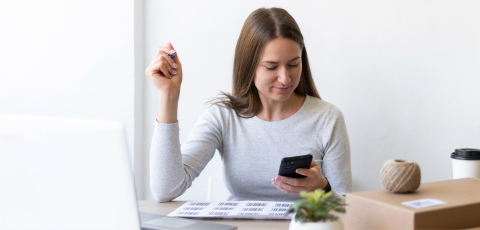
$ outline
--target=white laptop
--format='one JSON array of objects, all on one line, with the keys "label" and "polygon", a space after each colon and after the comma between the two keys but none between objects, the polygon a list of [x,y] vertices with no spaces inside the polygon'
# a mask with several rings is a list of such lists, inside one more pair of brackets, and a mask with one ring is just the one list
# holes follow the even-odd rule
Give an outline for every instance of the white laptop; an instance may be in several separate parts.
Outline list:
[{"label": "white laptop", "polygon": [[188,219],[174,218],[141,212],[141,221],[138,212],[130,157],[126,142],[126,136],[124,125],[118,122],[64,118],[0,114],[0,229],[34,229],[63,230],[76,229],[80,230],[91,229],[202,229],[237,229],[233,226]]}]

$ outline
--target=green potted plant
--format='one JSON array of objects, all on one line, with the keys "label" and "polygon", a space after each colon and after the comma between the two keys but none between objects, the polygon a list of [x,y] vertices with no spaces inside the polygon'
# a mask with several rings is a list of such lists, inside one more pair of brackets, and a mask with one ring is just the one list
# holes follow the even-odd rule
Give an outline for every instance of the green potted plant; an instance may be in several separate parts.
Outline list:
[{"label": "green potted plant", "polygon": [[312,192],[306,192],[302,191],[299,195],[306,199],[297,200],[290,208],[286,214],[295,213],[290,224],[289,230],[330,229],[344,229],[340,218],[329,213],[333,210],[341,213],[345,213],[345,203],[342,202],[337,198],[332,197],[332,191],[325,193],[323,189],[318,189]]}]

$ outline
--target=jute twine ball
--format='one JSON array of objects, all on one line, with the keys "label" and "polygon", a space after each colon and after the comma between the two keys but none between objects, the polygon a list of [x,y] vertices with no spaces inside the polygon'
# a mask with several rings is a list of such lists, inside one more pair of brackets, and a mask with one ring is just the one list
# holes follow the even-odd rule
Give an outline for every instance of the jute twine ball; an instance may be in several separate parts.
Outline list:
[{"label": "jute twine ball", "polygon": [[421,179],[421,174],[419,166],[414,162],[398,159],[389,160],[384,163],[381,170],[381,181],[383,186],[388,190],[392,192],[399,193],[406,193],[415,191],[420,185]]}]

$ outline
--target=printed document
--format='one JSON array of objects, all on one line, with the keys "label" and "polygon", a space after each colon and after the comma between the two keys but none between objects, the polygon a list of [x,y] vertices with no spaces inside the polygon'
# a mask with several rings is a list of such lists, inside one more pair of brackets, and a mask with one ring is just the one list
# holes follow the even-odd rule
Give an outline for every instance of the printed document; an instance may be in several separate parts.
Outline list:
[{"label": "printed document", "polygon": [[285,215],[287,211],[293,204],[292,202],[278,202],[256,201],[234,201],[212,202],[187,202],[168,215],[168,216],[173,217],[200,218],[232,219],[282,219],[289,220],[292,218],[292,214]]}]

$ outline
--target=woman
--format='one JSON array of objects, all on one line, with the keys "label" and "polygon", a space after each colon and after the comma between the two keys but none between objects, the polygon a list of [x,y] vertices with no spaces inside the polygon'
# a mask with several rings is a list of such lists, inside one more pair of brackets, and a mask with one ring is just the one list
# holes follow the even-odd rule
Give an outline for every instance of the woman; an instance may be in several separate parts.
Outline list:
[{"label": "woman", "polygon": [[[319,188],[334,191],[334,195],[340,198],[351,190],[350,148],[344,120],[340,111],[334,106],[320,99],[312,78],[302,34],[295,21],[287,11],[279,8],[260,8],[250,14],[243,26],[235,51],[233,78],[233,92],[218,100],[203,114],[190,134],[187,141],[180,146],[179,139],[179,127],[177,119],[177,109],[182,79],[182,67],[179,58],[169,42],[166,47],[159,47],[155,58],[145,72],[159,91],[159,107],[152,142],[150,157],[150,183],[154,197],[159,202],[170,201],[184,193],[218,150],[224,163],[224,176],[226,185],[231,194],[229,200],[259,200],[288,201],[297,200],[299,191],[312,191]],[[312,153],[313,159],[310,169],[300,169],[296,172],[307,178],[289,178],[276,175],[282,158]],[[172,60],[169,55],[176,54]]]}]

